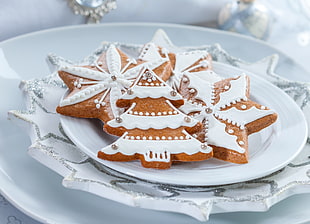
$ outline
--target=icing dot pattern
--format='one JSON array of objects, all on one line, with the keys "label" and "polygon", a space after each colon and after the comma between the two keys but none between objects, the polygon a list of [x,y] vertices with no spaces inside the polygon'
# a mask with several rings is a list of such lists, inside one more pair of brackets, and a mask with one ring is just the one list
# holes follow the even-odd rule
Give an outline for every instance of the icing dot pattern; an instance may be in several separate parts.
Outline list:
[{"label": "icing dot pattern", "polygon": [[188,140],[192,137],[183,135],[175,136],[139,136],[134,136],[126,135],[124,138],[124,139],[129,140],[152,140],[161,141],[166,140],[164,141],[181,140]]},{"label": "icing dot pattern", "polygon": [[[261,113],[261,111],[266,109],[266,107],[255,103],[247,98],[248,90],[248,80],[246,76],[241,76],[220,81],[210,85],[195,81],[195,77],[188,76],[187,78],[190,83],[187,87],[189,93],[191,93],[192,83],[198,84],[194,86],[197,92],[197,97],[188,99],[185,106],[181,108],[181,111],[203,121],[204,129],[204,142],[212,141],[212,145],[218,145],[222,147],[234,150],[240,153],[246,153],[247,137],[245,130],[246,123],[247,124],[274,112]],[[217,136],[223,136],[219,139],[225,139],[225,141],[220,141]],[[205,91],[206,94],[200,94],[200,91]],[[197,102],[197,100],[202,100],[204,103]],[[216,132],[221,134],[213,134]]]},{"label": "icing dot pattern", "polygon": [[175,115],[179,114],[179,112],[175,110],[171,111],[165,111],[159,112],[161,111],[154,113],[156,112],[151,112],[139,111],[135,111],[131,110],[127,112],[129,113],[127,114],[131,114],[139,116],[166,116]]}]

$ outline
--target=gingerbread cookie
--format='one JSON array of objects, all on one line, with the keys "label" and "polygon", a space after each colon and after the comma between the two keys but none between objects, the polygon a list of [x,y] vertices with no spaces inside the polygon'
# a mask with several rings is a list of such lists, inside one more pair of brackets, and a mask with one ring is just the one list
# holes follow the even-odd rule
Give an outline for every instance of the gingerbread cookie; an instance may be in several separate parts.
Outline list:
[{"label": "gingerbread cookie", "polygon": [[127,161],[139,159],[144,167],[149,168],[166,169],[170,167],[173,162],[180,161],[200,161],[212,157],[212,150],[206,143],[202,143],[190,135],[202,131],[202,125],[199,121],[184,114],[177,109],[184,103],[183,98],[160,78],[150,69],[145,68],[136,80],[132,87],[128,89],[126,93],[117,100],[117,106],[124,108],[128,108],[123,114],[108,122],[104,126],[105,131],[114,135],[121,136],[116,142],[101,149],[98,153],[99,158],[112,161]]},{"label": "gingerbread cookie", "polygon": [[95,63],[91,65],[78,66],[66,65],[60,67],[59,74],[60,78],[65,82],[69,89],[69,94],[62,100],[57,108],[57,112],[64,115],[87,118],[98,118],[105,122],[114,118],[124,111],[116,106],[115,103],[118,98],[124,93],[126,89],[130,87],[143,66],[147,66],[162,77],[164,81],[167,80],[171,73],[171,68],[169,60],[161,57],[147,62],[140,59],[136,60],[127,56],[113,45],[110,45],[106,52],[99,56]]},{"label": "gingerbread cookie", "polygon": [[145,45],[142,50],[139,58],[146,61],[153,60],[157,60],[160,58],[165,58],[169,59],[171,66],[172,74],[170,78],[167,83],[175,89],[178,90],[180,86],[180,81],[183,75],[191,76],[189,75],[194,74],[200,77],[204,80],[211,82],[215,82],[221,80],[221,77],[216,74],[212,69],[212,57],[208,52],[204,50],[200,50],[181,52],[174,53],[169,51],[165,48],[158,46],[151,42]]},{"label": "gingerbread cookie", "polygon": [[214,157],[223,160],[235,163],[248,163],[248,135],[259,131],[275,122],[277,118],[277,114],[273,111],[259,104],[254,102],[249,99],[249,77],[245,75],[235,78],[228,78],[215,83],[206,82],[196,75],[183,76],[180,89],[181,95],[188,101],[179,109],[183,112],[201,121],[204,125],[203,131],[194,136],[202,142],[207,142],[213,149]]}]

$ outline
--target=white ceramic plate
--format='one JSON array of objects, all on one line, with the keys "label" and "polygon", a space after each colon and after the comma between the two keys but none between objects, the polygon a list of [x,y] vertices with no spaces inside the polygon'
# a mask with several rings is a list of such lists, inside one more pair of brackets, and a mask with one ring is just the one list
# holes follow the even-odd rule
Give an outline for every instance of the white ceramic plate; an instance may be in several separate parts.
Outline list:
[{"label": "white ceramic plate", "polygon": [[[51,52],[73,60],[80,60],[98,46],[102,40],[139,43],[147,43],[158,28],[163,28],[175,42],[178,45],[198,45],[218,42],[228,51],[235,56],[248,61],[255,61],[272,54],[277,53],[281,57],[276,72],[285,77],[292,77],[302,80],[309,80],[305,71],[285,55],[260,41],[234,34],[202,28],[176,25],[156,24],[107,24],[98,26],[82,26],[61,28],[29,34],[0,43],[0,47],[8,63],[17,73],[15,77],[2,73],[0,75],[0,94],[1,98],[0,117],[0,183],[1,193],[16,206],[30,216],[44,223],[122,223],[126,222],[139,223],[201,223],[186,216],[173,213],[165,213],[126,206],[96,196],[88,193],[64,188],[61,184],[63,177],[37,162],[27,154],[27,149],[30,144],[30,140],[26,133],[7,119],[7,111],[13,109],[25,109],[22,94],[17,90],[20,80],[44,76],[50,73],[45,62],[46,53]],[[210,217],[212,223],[249,223],[254,217],[256,221],[275,218],[289,213],[284,214],[281,206],[268,213],[248,214],[249,213],[220,214]],[[284,176],[277,179],[278,186],[282,192],[290,191],[284,196],[273,191],[270,196],[270,200],[265,208],[248,206],[246,211],[261,211],[289,195],[302,192],[301,187],[296,190],[292,190],[291,186],[297,186],[294,177]],[[306,204],[302,197],[290,201],[292,208],[296,208],[295,204],[301,203]],[[229,200],[237,201],[241,198],[237,194],[228,196]],[[216,207],[218,212],[224,211],[220,202]],[[239,48],[242,44],[247,48]],[[306,186],[304,181],[301,186]],[[300,175],[304,173],[301,169]],[[260,204],[259,199],[256,204]]]},{"label": "white ceramic plate", "polygon": [[[300,109],[292,99],[280,89],[266,81],[251,73],[246,72],[251,78],[251,99],[276,111],[279,117],[276,123],[258,133],[254,134],[249,137],[249,163],[239,165],[225,162],[214,159],[200,162],[181,163],[173,166],[167,170],[160,170],[143,168],[139,161],[123,162],[113,162],[102,160],[97,158],[97,152],[108,144],[111,144],[116,138],[102,132],[102,124],[97,120],[83,119],[66,116],[61,116],[61,122],[66,133],[69,137],[79,148],[93,159],[111,168],[123,173],[139,178],[155,182],[183,185],[220,185],[246,181],[265,176],[283,167],[293,160],[303,148],[307,134],[306,122]],[[214,62],[214,71],[221,76],[226,78],[239,75],[244,71],[231,66]]]}]

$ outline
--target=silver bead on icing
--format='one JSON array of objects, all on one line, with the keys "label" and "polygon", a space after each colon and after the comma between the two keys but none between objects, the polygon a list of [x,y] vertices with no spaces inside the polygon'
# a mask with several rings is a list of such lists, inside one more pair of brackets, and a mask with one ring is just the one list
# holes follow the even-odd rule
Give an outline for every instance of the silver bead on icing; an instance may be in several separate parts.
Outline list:
[{"label": "silver bead on icing", "polygon": [[183,77],[182,81],[185,83],[189,81],[188,78],[184,77]]},{"label": "silver bead on icing", "polygon": [[148,78],[152,78],[153,74],[149,71],[147,71],[143,74]]},{"label": "silver bead on icing", "polygon": [[132,95],[133,94],[133,90],[132,89],[128,89],[127,92],[128,95]]},{"label": "silver bead on icing", "polygon": [[117,150],[118,149],[118,145],[116,144],[112,144],[111,147],[113,150]]},{"label": "silver bead on icing", "polygon": [[176,96],[177,94],[177,92],[173,90],[170,92],[171,97],[172,96]]},{"label": "silver bead on icing", "polygon": [[201,149],[206,150],[208,148],[207,144],[203,144],[205,143],[201,144]]},{"label": "silver bead on icing", "polygon": [[210,114],[214,111],[210,108],[206,108],[205,111],[207,114]]},{"label": "silver bead on icing", "polygon": [[191,118],[187,116],[185,118],[184,116],[184,121],[188,123],[191,122]]},{"label": "silver bead on icing", "polygon": [[116,117],[115,120],[117,123],[121,123],[122,122],[122,118],[118,117]]}]

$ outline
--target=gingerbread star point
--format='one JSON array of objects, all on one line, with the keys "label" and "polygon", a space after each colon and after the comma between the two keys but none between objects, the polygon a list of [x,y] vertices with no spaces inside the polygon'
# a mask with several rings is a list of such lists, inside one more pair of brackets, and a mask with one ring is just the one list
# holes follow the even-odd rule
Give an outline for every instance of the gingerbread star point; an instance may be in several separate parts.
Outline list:
[{"label": "gingerbread star point", "polygon": [[221,79],[212,69],[212,59],[210,54],[205,50],[199,50],[185,51],[181,52],[179,51],[175,52],[169,48],[162,47],[151,42],[146,44],[143,48],[141,53],[140,58],[147,61],[149,60],[153,60],[157,58],[164,58],[169,60],[171,65],[171,76],[168,80],[167,83],[172,86],[176,90],[178,90],[183,75],[189,75],[193,74],[201,76],[204,80],[211,81],[217,81]]}]

